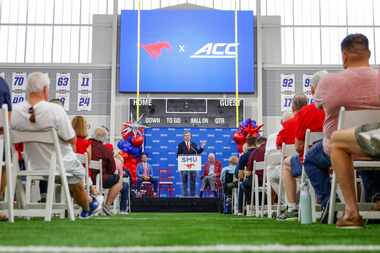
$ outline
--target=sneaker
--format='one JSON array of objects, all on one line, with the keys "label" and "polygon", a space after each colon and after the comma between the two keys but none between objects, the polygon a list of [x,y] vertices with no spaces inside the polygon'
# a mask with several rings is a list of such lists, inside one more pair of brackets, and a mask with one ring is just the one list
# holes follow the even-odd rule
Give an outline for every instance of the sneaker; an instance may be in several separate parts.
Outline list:
[{"label": "sneaker", "polygon": [[91,217],[91,213],[90,211],[82,210],[79,216],[79,219],[87,219]]},{"label": "sneaker", "polygon": [[90,216],[93,216],[97,214],[101,210],[104,199],[105,198],[101,195],[97,195],[99,196],[94,197],[89,205],[90,209]]},{"label": "sneaker", "polygon": [[359,216],[347,219],[345,219],[342,217],[337,220],[336,225],[337,228],[348,229],[356,229],[363,228],[364,226],[364,221],[362,217],[362,216],[359,215]]},{"label": "sneaker", "polygon": [[296,210],[282,212],[277,218],[277,220],[284,221],[298,220],[298,210],[294,209]]},{"label": "sneaker", "polygon": [[102,209],[103,213],[107,215],[107,216],[111,216],[112,214],[111,206],[108,205],[104,203]]},{"label": "sneaker", "polygon": [[127,211],[120,211],[120,213],[118,214],[123,215],[128,215],[130,213]]}]

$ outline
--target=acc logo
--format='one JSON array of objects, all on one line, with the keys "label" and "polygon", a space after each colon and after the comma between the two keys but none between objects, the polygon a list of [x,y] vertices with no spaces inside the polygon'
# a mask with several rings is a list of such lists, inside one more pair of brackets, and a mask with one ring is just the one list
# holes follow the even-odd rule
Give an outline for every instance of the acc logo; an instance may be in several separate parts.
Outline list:
[{"label": "acc logo", "polygon": [[206,44],[200,49],[191,56],[189,57],[192,58],[222,58],[227,59],[236,57],[236,49],[239,44],[237,43],[211,43],[211,42]]}]

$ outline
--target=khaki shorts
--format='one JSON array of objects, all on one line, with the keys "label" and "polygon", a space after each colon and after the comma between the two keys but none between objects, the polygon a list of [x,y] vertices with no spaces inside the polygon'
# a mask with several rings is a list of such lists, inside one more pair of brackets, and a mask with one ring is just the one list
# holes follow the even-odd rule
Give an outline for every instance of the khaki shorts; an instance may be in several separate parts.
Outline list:
[{"label": "khaki shorts", "polygon": [[366,124],[355,129],[355,136],[358,143],[362,151],[367,155],[374,158],[380,159],[380,139],[378,138],[374,138],[374,135],[379,135],[380,137],[380,122],[376,123]]}]

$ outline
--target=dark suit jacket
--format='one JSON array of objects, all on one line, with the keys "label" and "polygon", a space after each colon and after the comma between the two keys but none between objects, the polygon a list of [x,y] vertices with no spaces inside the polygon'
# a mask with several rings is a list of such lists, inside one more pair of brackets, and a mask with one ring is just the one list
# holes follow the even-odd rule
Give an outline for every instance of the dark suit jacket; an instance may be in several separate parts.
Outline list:
[{"label": "dark suit jacket", "polygon": [[183,140],[182,142],[178,144],[177,156],[178,155],[198,155],[202,153],[203,152],[203,148],[198,148],[196,144],[192,142],[190,142],[190,146],[191,146],[190,150],[188,150],[185,142]]}]

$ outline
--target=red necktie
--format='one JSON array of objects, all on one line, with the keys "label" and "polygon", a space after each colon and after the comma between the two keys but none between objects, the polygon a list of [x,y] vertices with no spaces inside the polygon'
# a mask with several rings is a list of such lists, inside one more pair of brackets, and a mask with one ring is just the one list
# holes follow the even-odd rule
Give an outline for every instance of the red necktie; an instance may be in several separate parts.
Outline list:
[{"label": "red necktie", "polygon": [[188,142],[186,143],[187,149],[189,152],[190,150],[190,143]]}]

